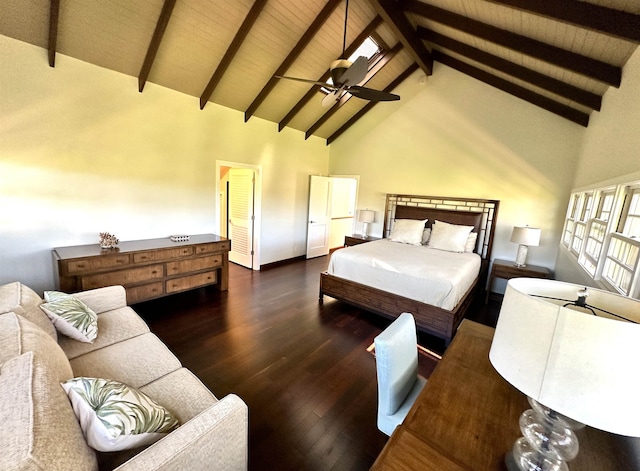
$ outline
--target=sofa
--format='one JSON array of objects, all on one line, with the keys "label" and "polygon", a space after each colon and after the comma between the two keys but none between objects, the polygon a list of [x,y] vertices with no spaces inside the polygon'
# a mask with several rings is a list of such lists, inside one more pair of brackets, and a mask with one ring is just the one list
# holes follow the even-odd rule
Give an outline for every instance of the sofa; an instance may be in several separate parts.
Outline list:
[{"label": "sofa", "polygon": [[[237,395],[230,394],[219,400],[193,373],[187,370],[146,324],[126,303],[126,295],[123,286],[112,286],[73,294],[74,301],[79,301],[97,315],[97,335],[92,342],[80,341],[60,333],[56,323],[43,309],[45,300],[24,284],[17,282],[0,286],[0,451],[0,470],[93,470],[112,469],[123,470],[237,470],[248,469],[248,407]],[[69,384],[79,378],[98,378],[124,384],[150,399],[176,421],[170,432],[148,434],[156,441],[151,444],[112,451],[98,451],[90,446],[75,403],[62,384]]]}]

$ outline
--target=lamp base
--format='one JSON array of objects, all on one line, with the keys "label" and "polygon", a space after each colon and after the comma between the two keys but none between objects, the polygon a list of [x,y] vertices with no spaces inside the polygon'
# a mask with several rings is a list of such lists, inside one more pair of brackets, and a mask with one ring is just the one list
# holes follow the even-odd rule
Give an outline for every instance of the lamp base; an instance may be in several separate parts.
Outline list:
[{"label": "lamp base", "polygon": [[525,267],[526,265],[526,261],[528,250],[528,246],[521,244],[518,247],[518,249],[515,263],[514,265],[519,268]]},{"label": "lamp base", "polygon": [[523,436],[516,441],[512,449],[505,457],[505,463],[509,471],[569,471],[566,461],[572,460],[577,455],[579,446],[576,436],[572,429],[580,428],[582,425],[544,406],[531,398],[527,398],[533,408],[526,411],[521,415],[519,423]]},{"label": "lamp base", "polygon": [[366,239],[368,238],[367,231],[368,227],[368,223],[367,222],[363,222],[363,227],[362,236],[361,234],[362,239]]}]

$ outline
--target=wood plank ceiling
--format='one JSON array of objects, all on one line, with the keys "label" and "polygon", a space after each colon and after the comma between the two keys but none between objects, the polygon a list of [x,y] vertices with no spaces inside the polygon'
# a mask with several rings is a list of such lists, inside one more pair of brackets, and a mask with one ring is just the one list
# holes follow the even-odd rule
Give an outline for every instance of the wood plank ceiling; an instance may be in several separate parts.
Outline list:
[{"label": "wood plank ceiling", "polygon": [[[3,0],[0,4],[0,34],[47,49],[49,65],[55,68],[57,52],[65,55],[138,78],[138,90],[143,93],[147,81],[196,97],[194,105],[203,109],[211,102],[243,112],[245,122],[255,116],[276,123],[279,131],[288,126],[331,143],[374,106],[386,106],[346,96],[330,109],[320,106],[324,93],[319,86],[274,78],[280,74],[322,81],[328,79],[328,64],[342,55],[345,0]],[[391,91],[418,69],[431,76],[434,60],[586,127],[591,113],[600,111],[603,95],[609,87],[620,87],[624,66],[640,41],[640,0],[554,0],[539,2],[528,0],[349,0],[347,27],[347,55],[371,35],[383,49],[371,62],[366,87]]]}]

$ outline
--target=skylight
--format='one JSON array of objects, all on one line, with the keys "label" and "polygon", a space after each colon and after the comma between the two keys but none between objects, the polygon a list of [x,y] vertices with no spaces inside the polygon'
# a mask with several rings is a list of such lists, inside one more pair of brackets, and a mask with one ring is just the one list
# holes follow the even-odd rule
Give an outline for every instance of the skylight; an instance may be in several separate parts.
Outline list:
[{"label": "skylight", "polygon": [[364,41],[357,49],[357,50],[347,59],[352,62],[356,60],[360,56],[365,56],[369,60],[376,55],[380,51],[380,47],[370,35]]},{"label": "skylight", "polygon": [[[363,56],[367,57],[369,61],[379,53],[381,52],[381,48],[373,38],[369,35],[363,42],[356,50],[348,59],[350,62],[354,62],[358,57]],[[326,93],[330,93],[330,90],[323,87],[321,90]],[[333,84],[331,77],[329,77],[326,83]]]}]

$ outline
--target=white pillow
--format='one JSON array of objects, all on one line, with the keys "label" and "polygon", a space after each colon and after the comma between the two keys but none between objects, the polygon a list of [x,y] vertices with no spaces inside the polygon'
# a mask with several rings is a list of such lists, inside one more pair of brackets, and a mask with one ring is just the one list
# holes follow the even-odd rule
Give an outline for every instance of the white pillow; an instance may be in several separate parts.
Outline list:
[{"label": "white pillow", "polygon": [[469,253],[471,253],[475,251],[477,239],[478,234],[475,232],[471,232],[468,237],[465,246],[464,252]]},{"label": "white pillow", "polygon": [[78,377],[61,383],[69,398],[89,446],[96,450],[107,452],[124,450],[152,444],[174,429],[179,425],[178,420],[166,409],[140,391],[117,381],[96,378]]},{"label": "white pillow", "polygon": [[432,226],[431,236],[428,243],[428,247],[441,250],[455,252],[464,252],[468,237],[474,226],[465,226],[450,224],[436,220]]},{"label": "white pillow", "polygon": [[391,241],[415,245],[421,245],[424,226],[428,219],[423,220],[403,219],[395,219],[390,236]]},{"label": "white pillow", "polygon": [[39,306],[46,314],[54,325],[57,331],[76,340],[87,343],[93,343],[97,335],[98,330],[97,325],[97,317],[96,313],[78,299],[68,294],[55,291],[47,291],[44,293],[46,302]]},{"label": "white pillow", "polygon": [[431,228],[425,228],[423,232],[422,239],[421,243],[423,244],[421,245],[427,245],[431,235]]}]

